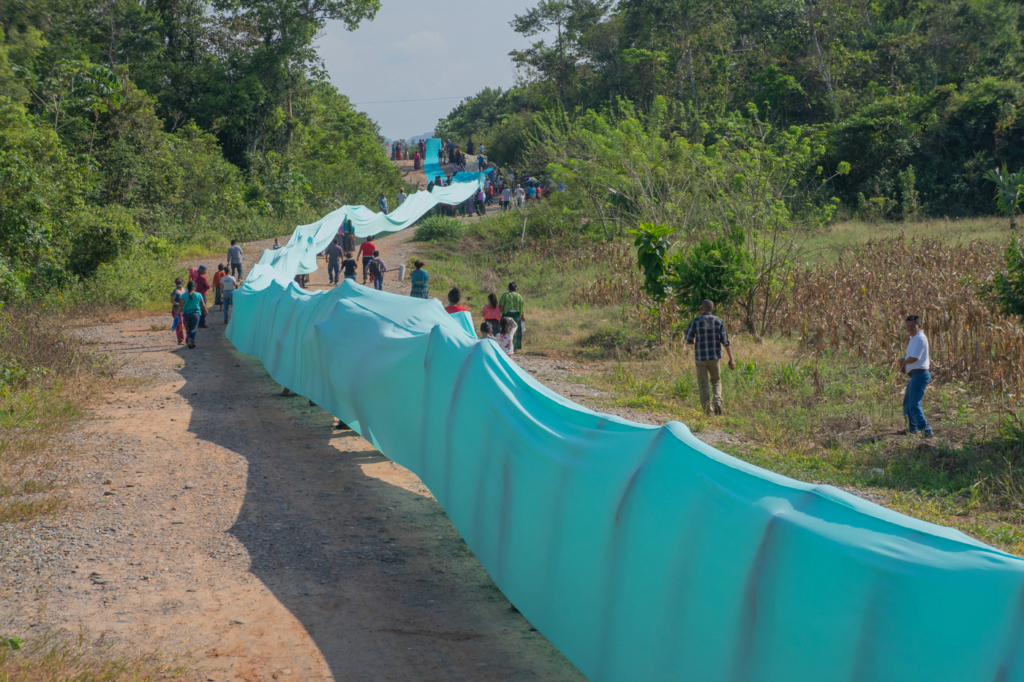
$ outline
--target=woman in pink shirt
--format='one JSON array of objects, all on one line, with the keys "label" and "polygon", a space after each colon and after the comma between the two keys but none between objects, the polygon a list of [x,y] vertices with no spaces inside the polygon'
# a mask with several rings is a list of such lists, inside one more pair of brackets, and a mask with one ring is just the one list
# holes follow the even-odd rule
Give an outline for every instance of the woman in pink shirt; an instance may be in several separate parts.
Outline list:
[{"label": "woman in pink shirt", "polygon": [[483,315],[484,321],[491,329],[491,333],[495,335],[500,331],[499,326],[502,312],[495,294],[491,292],[488,296],[488,304],[483,307]]}]

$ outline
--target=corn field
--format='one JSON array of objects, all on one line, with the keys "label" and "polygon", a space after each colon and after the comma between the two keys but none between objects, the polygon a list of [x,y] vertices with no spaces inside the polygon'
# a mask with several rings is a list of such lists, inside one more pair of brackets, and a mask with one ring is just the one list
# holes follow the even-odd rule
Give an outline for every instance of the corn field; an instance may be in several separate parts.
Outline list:
[{"label": "corn field", "polygon": [[892,363],[904,353],[907,339],[903,321],[908,314],[920,314],[930,343],[933,376],[942,381],[959,380],[987,392],[1002,391],[1017,394],[1024,379],[1024,329],[1018,320],[999,315],[978,296],[979,283],[986,281],[1004,264],[1000,245],[977,242],[953,246],[938,240],[911,240],[899,237],[866,243],[843,251],[835,264],[822,264],[794,273],[791,292],[777,331],[795,336],[812,349],[842,349],[875,363]]},{"label": "corn field", "polygon": [[[822,263],[793,272],[786,298],[773,332],[798,338],[802,344],[814,351],[843,350],[872,363],[893,367],[906,348],[905,316],[919,313],[930,341],[933,377],[939,381],[961,381],[985,392],[1005,392],[1015,397],[1024,387],[1024,325],[993,310],[979,295],[979,285],[990,280],[994,272],[1003,267],[1003,246],[981,242],[952,245],[940,240],[915,240],[897,236],[844,249],[834,263]],[[632,246],[624,243],[601,244],[572,255],[567,265],[585,260],[606,262],[612,274],[575,289],[570,296],[574,305],[623,306],[633,323],[649,336],[685,321],[671,302],[662,306],[660,315],[650,314],[658,306],[645,294]]]}]

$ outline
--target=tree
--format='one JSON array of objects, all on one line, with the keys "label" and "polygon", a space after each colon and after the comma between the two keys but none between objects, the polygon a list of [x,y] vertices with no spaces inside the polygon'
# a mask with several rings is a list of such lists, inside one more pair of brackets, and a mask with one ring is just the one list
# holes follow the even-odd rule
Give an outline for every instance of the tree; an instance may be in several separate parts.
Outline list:
[{"label": "tree", "polygon": [[570,78],[576,71],[576,59],[581,50],[578,42],[587,29],[599,21],[606,13],[611,3],[607,0],[540,0],[539,4],[522,15],[517,14],[510,24],[515,31],[526,37],[531,37],[555,30],[555,45],[551,47],[540,41],[525,50],[511,51],[510,55],[516,64],[533,68],[540,74],[554,79],[558,94],[558,101],[563,109],[570,108]]},{"label": "tree", "polygon": [[987,287],[986,292],[996,304],[1002,313],[1024,318],[1024,243],[1019,237],[1012,237],[1005,254],[1007,273],[997,272],[992,283]]},{"label": "tree", "polygon": [[1024,168],[1015,173],[1009,172],[1004,162],[1002,169],[993,169],[987,172],[984,177],[996,185],[995,200],[999,211],[1010,219],[1010,230],[1015,231],[1017,226],[1016,219],[1021,210],[1021,206],[1024,202]]}]

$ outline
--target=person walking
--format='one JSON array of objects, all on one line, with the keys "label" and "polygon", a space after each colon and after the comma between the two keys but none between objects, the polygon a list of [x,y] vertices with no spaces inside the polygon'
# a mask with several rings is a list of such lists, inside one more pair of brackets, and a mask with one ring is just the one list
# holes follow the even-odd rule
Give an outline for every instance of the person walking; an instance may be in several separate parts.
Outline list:
[{"label": "person walking", "polygon": [[422,158],[421,154],[418,150],[414,156],[414,170],[420,170],[420,167]]},{"label": "person walking", "polygon": [[448,293],[447,297],[449,302],[449,305],[445,307],[445,311],[450,314],[458,312],[471,312],[469,309],[461,305],[461,290],[457,287],[453,287]]},{"label": "person walking", "polygon": [[429,272],[423,269],[425,263],[418,260],[413,263],[415,269],[410,273],[411,289],[410,296],[425,299],[429,298],[428,289]]},{"label": "person walking", "polygon": [[405,193],[403,189],[400,189],[397,198],[397,207],[401,207],[407,198],[407,194]]},{"label": "person walking", "polygon": [[200,318],[198,324],[199,328],[206,328],[207,308],[205,302],[205,297],[211,286],[206,278],[207,266],[200,265],[195,274],[193,281],[195,285],[195,290],[203,299],[203,304]]},{"label": "person walking", "polygon": [[504,186],[501,191],[501,208],[504,212],[510,210],[511,194],[510,187]]},{"label": "person walking", "polygon": [[903,358],[898,360],[901,372],[908,375],[908,382],[903,401],[903,410],[907,423],[906,434],[923,433],[925,438],[933,438],[933,431],[924,414],[922,406],[923,397],[930,382],[930,356],[929,341],[922,328],[920,317],[916,315],[910,315],[905,319],[906,330],[910,338]]},{"label": "person walking", "polygon": [[388,214],[388,205],[386,197],[384,193],[382,192],[379,197],[378,204],[380,212],[386,215]]},{"label": "person walking", "polygon": [[500,330],[500,320],[502,316],[501,308],[499,305],[497,296],[493,293],[489,293],[487,297],[488,302],[483,308],[482,313],[485,325],[489,326],[492,334],[497,334]]},{"label": "person walking", "polygon": [[362,282],[365,286],[368,273],[367,269],[371,260],[373,259],[373,255],[376,250],[376,247],[372,240],[373,238],[371,235],[364,243],[360,245],[360,252],[362,257],[363,275]]},{"label": "person walking", "polygon": [[178,345],[182,345],[185,340],[185,323],[183,317],[184,299],[186,292],[183,279],[179,277],[175,279],[175,288],[171,294],[172,312],[172,328],[175,332]]},{"label": "person walking", "polygon": [[483,188],[480,188],[476,196],[476,214],[482,217],[486,215],[486,210],[485,206],[486,194]]},{"label": "person walking", "polygon": [[515,198],[517,207],[523,207],[525,204],[525,198],[526,194],[521,185],[517,185],[515,192]]},{"label": "person walking", "polygon": [[233,276],[237,272],[237,279],[240,280],[243,278],[243,249],[237,244],[237,240],[232,239],[227,258],[230,265],[230,272]]},{"label": "person walking", "polygon": [[219,264],[216,272],[213,278],[213,285],[215,292],[215,298],[214,305],[222,305],[222,299],[220,282],[224,275],[227,274],[227,268],[223,263]]},{"label": "person walking", "polygon": [[701,405],[705,412],[710,414],[712,410],[717,415],[722,415],[723,411],[720,368],[721,350],[724,346],[728,357],[728,367],[735,370],[735,364],[731,352],[730,343],[724,323],[721,319],[713,315],[714,305],[711,300],[704,300],[700,306],[701,314],[692,320],[685,335],[686,343],[695,345],[695,361]]},{"label": "person walking", "polygon": [[197,285],[194,280],[189,280],[184,298],[183,315],[187,330],[187,336],[186,343],[188,348],[195,348],[196,331],[201,325],[200,320],[207,314],[207,307],[204,297],[196,291]]},{"label": "person walking", "polygon": [[498,304],[501,309],[502,319],[507,318],[512,319],[515,323],[516,328],[514,332],[514,350],[521,350],[522,346],[522,335],[525,330],[525,314],[524,312],[525,302],[523,298],[517,291],[518,287],[516,282],[509,282],[508,289],[499,299]]},{"label": "person walking", "polygon": [[340,246],[337,238],[335,238],[326,250],[328,262],[328,269],[329,283],[335,285],[339,283],[340,267],[340,262],[344,252]]},{"label": "person walking", "polygon": [[346,279],[351,279],[354,283],[356,279],[356,273],[358,269],[358,263],[352,256],[352,252],[346,252],[344,255],[346,259],[342,261],[341,265],[343,272],[343,277]]},{"label": "person walking", "polygon": [[350,219],[346,218],[343,222],[342,227],[343,232],[342,243],[344,251],[351,252],[356,250],[355,243],[354,227]]},{"label": "person walking", "polygon": [[227,325],[230,319],[230,313],[233,302],[233,294],[237,285],[236,279],[231,275],[226,273],[221,282],[222,286],[224,323]]},{"label": "person walking", "polygon": [[388,270],[378,250],[374,250],[372,258],[367,267],[374,289],[382,292],[382,286],[384,275]]},{"label": "person walking", "polygon": [[516,349],[515,338],[518,332],[518,327],[514,319],[510,317],[502,317],[500,321],[499,333],[494,336],[494,340],[498,343],[502,350],[507,354],[509,358],[513,358]]}]

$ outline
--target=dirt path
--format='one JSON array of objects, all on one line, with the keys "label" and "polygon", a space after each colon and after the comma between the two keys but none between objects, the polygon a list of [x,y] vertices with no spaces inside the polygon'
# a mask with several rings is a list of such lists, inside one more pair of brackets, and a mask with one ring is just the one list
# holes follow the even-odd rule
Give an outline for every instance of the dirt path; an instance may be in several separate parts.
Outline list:
[{"label": "dirt path", "polygon": [[[509,603],[493,584],[434,499],[414,475],[386,459],[355,433],[334,431],[334,418],[301,397],[284,398],[257,359],[238,353],[224,336],[222,315],[215,309],[194,350],[176,346],[167,315],[83,330],[95,347],[120,361],[126,388],[104,398],[91,420],[74,427],[63,446],[77,481],[74,511],[54,520],[0,529],[0,580],[5,632],[31,634],[36,626],[87,629],[91,635],[191,659],[200,680],[580,680],[584,679]],[[409,247],[407,234],[388,238],[385,253],[393,258]],[[258,259],[256,245],[245,245],[247,261]],[[327,279],[321,267],[313,280]]]}]

